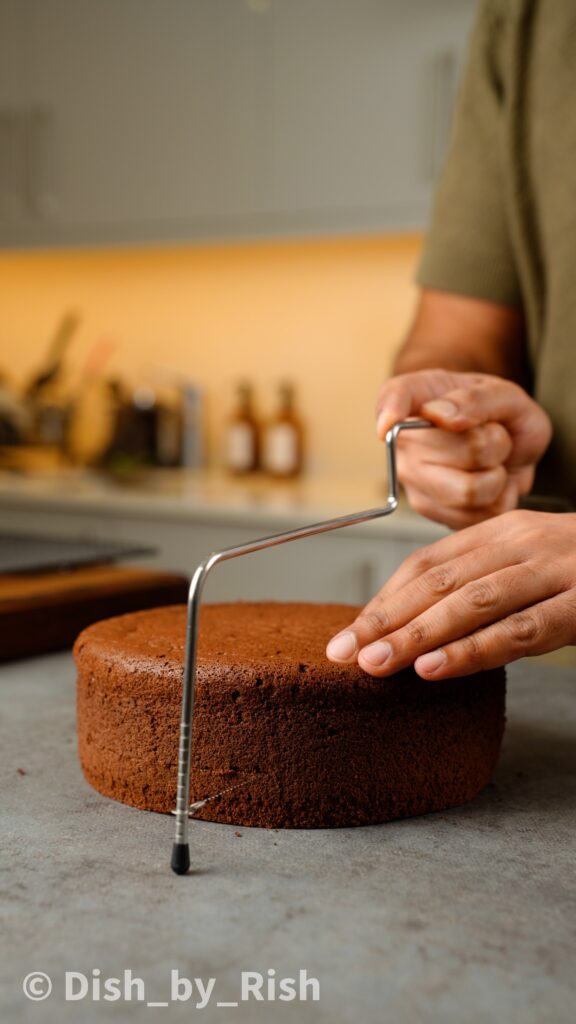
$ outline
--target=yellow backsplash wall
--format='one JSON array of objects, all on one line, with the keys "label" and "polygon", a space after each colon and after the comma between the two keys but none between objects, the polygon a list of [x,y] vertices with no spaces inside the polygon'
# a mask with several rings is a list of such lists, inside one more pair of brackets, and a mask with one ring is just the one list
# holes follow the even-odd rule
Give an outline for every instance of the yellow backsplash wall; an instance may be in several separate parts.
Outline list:
[{"label": "yellow backsplash wall", "polygon": [[56,324],[66,309],[77,309],[83,320],[70,355],[71,372],[78,374],[95,342],[106,336],[118,344],[107,370],[135,383],[151,382],[158,364],[174,366],[194,379],[207,392],[206,421],[211,462],[218,463],[223,423],[231,408],[234,382],[240,378],[254,381],[262,414],[271,412],[277,379],[290,378],[297,384],[300,409],[308,429],[309,470],[340,476],[370,476],[382,473],[382,451],[374,436],[374,398],[409,321],[414,299],[413,273],[422,242],[418,236],[404,236],[165,248],[0,253],[0,369],[20,384],[38,363]]}]

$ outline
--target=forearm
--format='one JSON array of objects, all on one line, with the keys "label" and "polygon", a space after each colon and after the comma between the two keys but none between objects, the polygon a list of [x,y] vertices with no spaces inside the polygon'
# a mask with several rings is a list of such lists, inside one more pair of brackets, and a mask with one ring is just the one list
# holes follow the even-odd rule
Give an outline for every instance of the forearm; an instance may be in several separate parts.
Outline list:
[{"label": "forearm", "polygon": [[521,310],[489,303],[472,298],[423,290],[414,320],[393,365],[393,375],[425,369],[440,368],[456,371],[492,374],[514,381],[526,387],[529,380],[524,320]]}]

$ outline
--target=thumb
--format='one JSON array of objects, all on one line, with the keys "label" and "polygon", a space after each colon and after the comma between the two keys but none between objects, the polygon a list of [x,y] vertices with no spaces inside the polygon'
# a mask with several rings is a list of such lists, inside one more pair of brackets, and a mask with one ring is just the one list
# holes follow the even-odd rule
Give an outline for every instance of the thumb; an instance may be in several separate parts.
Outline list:
[{"label": "thumb", "polygon": [[422,406],[427,402],[438,399],[450,390],[456,389],[466,375],[461,373],[451,372],[439,369],[417,371],[396,375],[384,383],[380,389],[376,408],[378,437],[383,441],[388,430],[396,423],[412,416],[421,415]]}]

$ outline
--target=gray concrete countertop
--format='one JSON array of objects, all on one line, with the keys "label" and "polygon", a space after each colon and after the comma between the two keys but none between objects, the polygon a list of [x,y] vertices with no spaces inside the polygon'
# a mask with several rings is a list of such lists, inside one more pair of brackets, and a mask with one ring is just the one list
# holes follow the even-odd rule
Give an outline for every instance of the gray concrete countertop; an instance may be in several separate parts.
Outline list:
[{"label": "gray concrete countertop", "polygon": [[[168,869],[173,822],[166,817],[133,810],[98,795],[83,780],[75,753],[74,670],[68,653],[2,667],[0,674],[2,704],[2,914],[2,1021],[11,1022],[181,1021],[320,1024],[360,1021],[366,1024],[535,1024],[546,1021],[562,1024],[574,1020],[576,925],[576,673],[534,662],[517,664],[510,669],[508,725],[504,750],[494,783],[472,804],[445,813],[369,828],[326,831],[264,831],[205,823],[192,824],[193,875],[179,879]],[[240,1001],[238,1007],[217,1007],[216,1002],[239,1000],[241,971],[259,972],[267,980],[272,969],[278,978],[298,976],[301,969],[320,981],[320,1001],[291,1001]],[[210,1003],[201,1011],[196,988],[191,1000],[156,1009],[146,1004],[170,998],[170,971],[187,978],[216,979]],[[136,985],[132,1001],[96,999],[95,969],[107,980],[129,970],[145,984],[144,1002]],[[37,970],[52,976],[53,992],[45,1001],[29,1002],[22,992],[23,977]],[[64,1001],[65,971],[84,974],[90,991],[82,1000]]]}]

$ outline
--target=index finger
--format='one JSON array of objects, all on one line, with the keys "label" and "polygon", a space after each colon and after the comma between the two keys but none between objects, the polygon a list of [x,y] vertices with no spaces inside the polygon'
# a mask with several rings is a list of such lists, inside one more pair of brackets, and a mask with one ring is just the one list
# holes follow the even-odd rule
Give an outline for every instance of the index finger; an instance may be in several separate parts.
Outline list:
[{"label": "index finger", "polygon": [[328,645],[327,654],[332,661],[353,661],[361,648],[404,624],[414,616],[445,598],[463,585],[488,572],[493,572],[523,560],[531,549],[531,537],[527,529],[534,514],[513,512],[498,517],[500,524],[499,534],[506,537],[506,543],[493,544],[493,521],[477,524],[445,538],[409,556],[378,593],[365,607],[351,624],[334,637]]},{"label": "index finger", "polygon": [[380,590],[380,594],[387,596],[392,595],[407,584],[421,576],[428,571],[469,553],[494,544],[495,522],[499,523],[497,529],[501,537],[507,532],[511,521],[509,517],[523,515],[516,510],[512,513],[503,513],[495,518],[487,519],[450,534],[410,554],[389,578]]},{"label": "index finger", "polygon": [[509,433],[513,442],[513,455],[507,462],[508,467],[528,465],[539,459],[548,445],[552,435],[550,420],[542,408],[518,385],[513,382],[494,377],[487,376],[444,393],[441,399],[433,399],[424,403],[420,413],[442,428],[460,432],[491,422],[500,423]]}]

